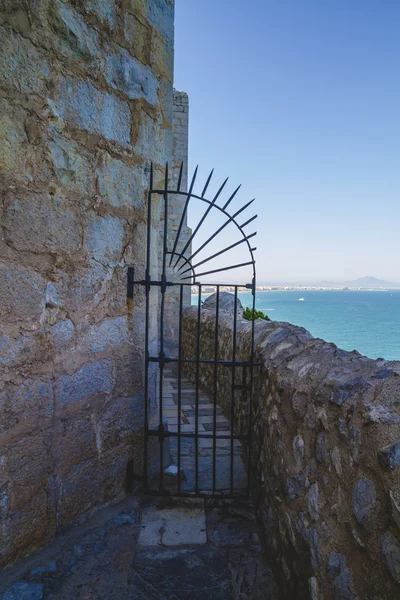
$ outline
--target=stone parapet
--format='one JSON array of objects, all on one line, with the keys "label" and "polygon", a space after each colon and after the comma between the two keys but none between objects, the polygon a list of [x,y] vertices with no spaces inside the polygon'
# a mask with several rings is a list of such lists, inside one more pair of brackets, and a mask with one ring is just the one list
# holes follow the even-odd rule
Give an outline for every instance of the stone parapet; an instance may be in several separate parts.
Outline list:
[{"label": "stone parapet", "polygon": [[[336,599],[375,598],[390,599],[399,596],[400,583],[400,363],[369,359],[356,352],[344,352],[334,345],[312,337],[305,329],[285,323],[257,320],[255,324],[256,361],[251,429],[252,433],[251,460],[252,491],[255,496],[269,554],[274,560],[281,584],[282,598]],[[215,311],[202,309],[201,314],[201,358],[214,359]],[[184,315],[183,352],[186,358],[196,358],[197,309],[187,308]],[[232,315],[221,312],[219,323],[219,359],[230,359],[232,354]],[[219,367],[217,376],[218,402],[230,415],[231,377],[230,369]],[[240,317],[238,321],[237,359],[247,358],[251,341],[251,324]],[[238,396],[235,400],[235,432],[244,432],[249,421],[248,404]],[[214,368],[202,365],[200,369],[200,386],[211,393],[214,385]],[[193,370],[186,367],[185,375],[193,378]],[[237,382],[242,375],[238,367]]]}]

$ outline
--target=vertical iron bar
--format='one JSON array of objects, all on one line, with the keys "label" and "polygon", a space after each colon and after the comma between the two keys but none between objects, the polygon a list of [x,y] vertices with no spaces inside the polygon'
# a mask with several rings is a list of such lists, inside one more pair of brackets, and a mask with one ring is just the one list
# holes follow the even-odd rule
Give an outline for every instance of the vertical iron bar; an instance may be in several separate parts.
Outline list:
[{"label": "vertical iron bar", "polygon": [[251,477],[252,455],[252,422],[253,400],[253,390],[254,368],[254,346],[255,324],[254,316],[255,312],[256,294],[256,285],[255,270],[253,267],[252,293],[253,297],[252,309],[253,307],[253,313],[251,337],[250,362],[250,379],[249,384],[250,388],[249,395],[249,407],[248,412],[249,416],[248,425],[248,468],[247,495],[249,498],[250,494]]},{"label": "vertical iron bar", "polygon": [[148,200],[147,223],[147,237],[146,260],[146,268],[145,272],[146,286],[145,295],[146,295],[145,318],[145,387],[144,400],[145,404],[144,409],[144,459],[143,472],[146,492],[148,488],[147,472],[148,450],[148,409],[149,397],[148,399],[149,376],[148,372],[149,366],[149,301],[151,274],[150,272],[151,250],[151,221],[152,209],[153,173],[153,165],[151,162]]},{"label": "vertical iron bar", "polygon": [[236,339],[237,317],[237,302],[238,286],[235,284],[234,301],[233,331],[232,366],[232,373],[231,396],[231,442],[230,447],[231,451],[230,456],[230,492],[232,496],[233,492],[234,485],[233,481],[234,473],[234,420],[235,410],[234,412],[235,404],[235,372],[236,350]]},{"label": "vertical iron bar", "polygon": [[196,383],[195,406],[195,492],[198,493],[199,492],[198,483],[198,432],[199,420],[198,422],[199,414],[199,369],[200,365],[199,361],[200,357],[200,330],[201,308],[201,289],[202,285],[199,283],[198,296],[197,326],[197,336],[196,359]]},{"label": "vertical iron bar", "polygon": [[218,339],[219,317],[219,307],[220,287],[218,284],[216,294],[216,323],[214,347],[214,387],[213,394],[214,398],[213,417],[213,494],[215,494],[216,488],[216,427],[217,405],[217,387],[218,365],[217,361],[218,359]]},{"label": "vertical iron bar", "polygon": [[164,361],[165,357],[164,352],[164,316],[165,304],[166,282],[166,266],[167,244],[168,220],[168,163],[166,163],[165,176],[164,201],[164,227],[163,250],[161,285],[160,330],[160,354],[159,373],[160,377],[159,388],[159,431],[160,453],[160,479],[159,488],[162,493],[164,490],[164,443],[165,435],[163,417],[163,391]]},{"label": "vertical iron bar", "polygon": [[178,360],[178,441],[177,439],[178,447],[178,490],[179,494],[181,490],[181,396],[182,362],[181,364],[182,356],[182,327],[183,321],[182,317],[183,311],[183,291],[184,287],[182,284],[180,287],[180,297],[179,320],[179,340],[178,353],[179,351]]}]

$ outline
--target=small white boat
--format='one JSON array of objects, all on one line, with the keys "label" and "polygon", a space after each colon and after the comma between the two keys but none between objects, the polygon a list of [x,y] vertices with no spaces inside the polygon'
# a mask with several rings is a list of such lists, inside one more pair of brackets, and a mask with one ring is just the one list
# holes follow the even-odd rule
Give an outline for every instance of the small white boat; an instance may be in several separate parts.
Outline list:
[{"label": "small white boat", "polygon": [[304,301],[304,298],[299,298],[299,301]]}]

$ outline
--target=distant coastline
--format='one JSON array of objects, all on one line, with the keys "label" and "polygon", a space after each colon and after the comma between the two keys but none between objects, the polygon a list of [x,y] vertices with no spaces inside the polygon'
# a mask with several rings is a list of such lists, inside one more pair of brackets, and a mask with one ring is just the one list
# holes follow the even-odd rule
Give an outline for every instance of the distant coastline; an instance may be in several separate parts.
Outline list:
[{"label": "distant coastline", "polygon": [[[338,286],[333,286],[285,285],[280,286],[256,286],[256,291],[264,292],[301,291],[378,291],[376,292],[396,291],[400,290],[400,285],[397,287],[360,287]],[[202,292],[208,294],[215,293],[217,289],[216,286],[211,286],[206,284],[202,284]],[[221,291],[234,293],[234,287],[221,285],[219,290]],[[242,287],[238,287],[238,292],[243,293],[250,292],[249,288]],[[191,289],[192,295],[197,295],[199,286],[195,285]]]}]

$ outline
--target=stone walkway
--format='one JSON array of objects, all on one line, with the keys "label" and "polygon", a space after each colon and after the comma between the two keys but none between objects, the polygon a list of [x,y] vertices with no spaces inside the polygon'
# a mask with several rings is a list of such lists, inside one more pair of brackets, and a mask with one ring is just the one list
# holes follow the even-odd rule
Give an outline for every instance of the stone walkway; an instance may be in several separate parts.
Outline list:
[{"label": "stone walkway", "polygon": [[[254,512],[244,500],[173,498],[156,498],[141,495],[131,497],[97,512],[93,517],[58,536],[52,544],[0,574],[0,600],[205,600],[276,600],[278,596],[272,572],[264,559]],[[216,450],[216,471],[217,491],[231,491],[231,440],[219,437],[231,433],[230,424],[217,405],[217,440],[214,448],[212,439],[199,439],[199,489],[208,493],[212,488],[213,451]],[[184,433],[195,433],[195,391],[186,380],[182,380],[182,408],[179,417],[177,381],[172,372],[166,372],[164,383],[164,412],[170,431],[177,431],[179,418]],[[193,491],[195,487],[195,439],[186,437],[181,443],[182,491]],[[199,433],[212,432],[214,407],[207,396],[199,394]],[[239,441],[233,441],[234,492],[246,489],[246,478]],[[170,438],[170,463],[177,463],[177,438]],[[176,487],[176,476],[169,481],[171,487]]]},{"label": "stone walkway", "polygon": [[[216,437],[215,448],[213,439],[198,437],[198,491],[207,494],[213,493],[220,494],[233,492],[236,496],[245,493],[247,488],[247,475],[244,467],[242,447],[239,441],[235,439],[225,439],[232,434],[229,420],[223,415],[221,407],[217,404],[215,408],[215,433]],[[180,420],[182,433],[192,435],[192,437],[181,438],[181,467],[182,471],[181,486],[181,492],[194,492],[196,488],[195,474],[196,456],[196,443],[194,438],[196,418],[196,392],[193,385],[184,378],[181,378],[181,407]],[[173,432],[178,432],[178,378],[172,371],[165,369],[163,381],[163,417],[168,421],[168,431]],[[198,434],[212,434],[214,429],[214,404],[207,394],[200,392],[198,407]],[[169,464],[178,465],[178,442],[176,437],[171,437],[169,450],[171,459],[164,455],[164,467]],[[176,477],[164,477],[164,486],[173,491],[177,491],[177,482]],[[216,486],[213,490],[213,462],[214,450],[216,467],[215,480]],[[152,428],[157,429],[158,425],[158,414]],[[158,482],[157,476],[152,487],[157,490]],[[159,384],[157,384],[157,394],[159,403]],[[154,468],[159,472],[159,461]]]},{"label": "stone walkway", "polygon": [[153,499],[142,497],[129,497],[118,504],[103,509],[86,522],[57,537],[52,544],[3,573],[0,577],[0,596],[1,600],[188,600],[276,600],[278,596],[271,570],[264,560],[253,511],[239,502],[215,500]]}]

